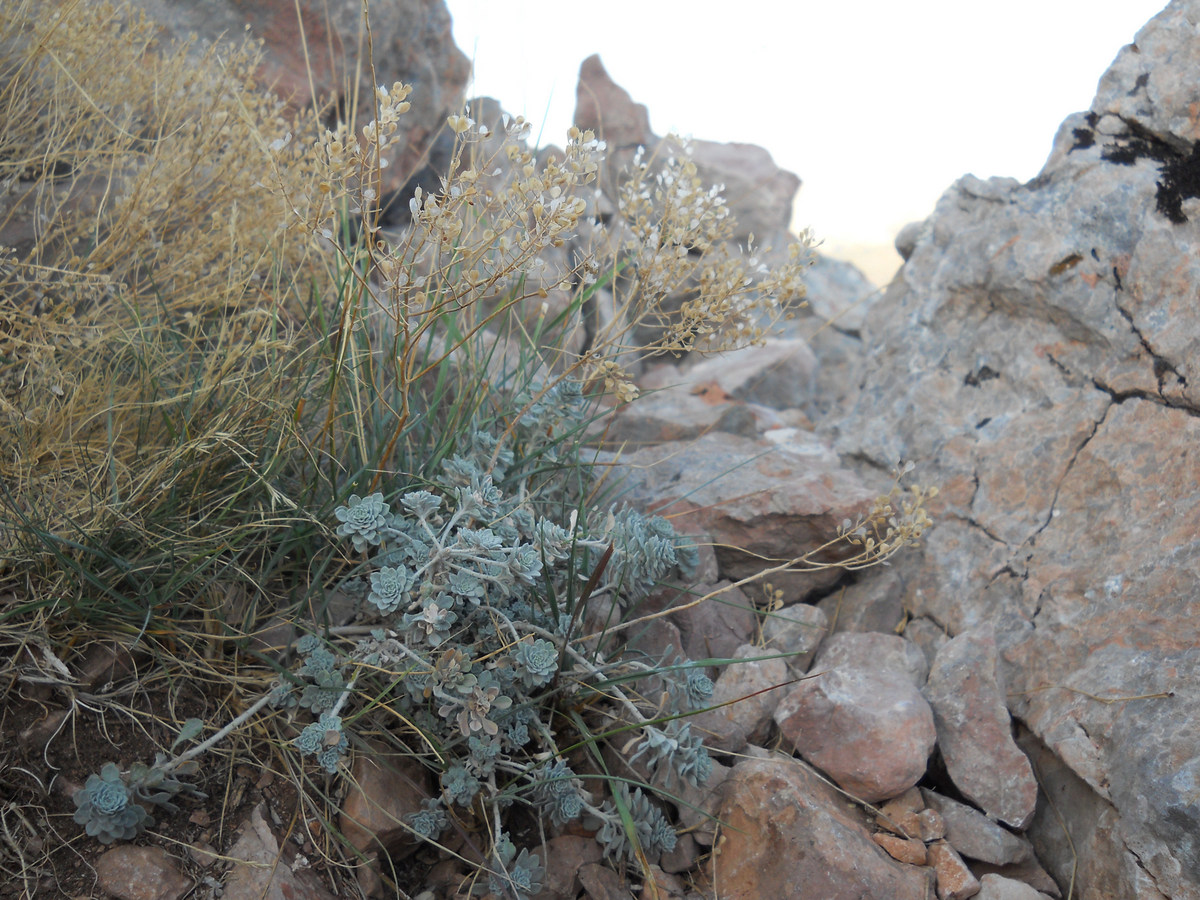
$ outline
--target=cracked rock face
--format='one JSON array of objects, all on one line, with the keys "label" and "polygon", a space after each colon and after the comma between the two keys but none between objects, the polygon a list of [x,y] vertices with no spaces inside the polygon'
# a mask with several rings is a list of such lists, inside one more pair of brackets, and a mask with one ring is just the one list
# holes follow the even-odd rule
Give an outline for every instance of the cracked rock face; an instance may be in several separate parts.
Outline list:
[{"label": "cracked rock face", "polygon": [[[1066,120],[1043,172],[1031,182],[963,177],[942,197],[933,216],[908,234],[909,260],[864,326],[864,379],[846,417],[835,423],[838,451],[885,468],[900,458],[917,460],[922,478],[942,485],[942,505],[922,556],[901,562],[906,608],[958,634],[986,622],[993,623],[1010,712],[1061,767],[1039,773],[1050,796],[1077,797],[1083,784],[1090,799],[1059,809],[1078,841],[1077,896],[1200,898],[1200,199],[1200,43],[1200,1],[1170,3],[1122,52],[1104,77],[1091,111]],[[1054,850],[1056,819],[1043,799],[1030,833],[1065,884],[1072,860]],[[1120,820],[1120,827],[1097,831],[1097,818]]]}]

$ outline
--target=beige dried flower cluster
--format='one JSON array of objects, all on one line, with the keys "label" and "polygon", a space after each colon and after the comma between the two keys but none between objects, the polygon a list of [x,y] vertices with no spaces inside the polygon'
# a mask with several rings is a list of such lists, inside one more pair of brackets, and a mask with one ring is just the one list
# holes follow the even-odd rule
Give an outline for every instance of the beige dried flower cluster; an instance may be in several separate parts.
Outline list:
[{"label": "beige dried flower cluster", "polygon": [[876,498],[870,511],[854,521],[847,519],[839,526],[838,537],[861,551],[851,560],[842,564],[849,569],[859,569],[884,562],[904,547],[917,545],[926,530],[932,523],[927,512],[927,504],[939,494],[937,486],[911,485],[906,491],[900,487],[900,480],[913,469],[913,463],[909,462],[899,466],[893,471],[894,483],[889,492]]},{"label": "beige dried flower cluster", "polygon": [[[632,277],[627,290],[633,319],[656,321],[665,332],[660,350],[675,353],[696,350],[721,350],[761,343],[773,325],[806,296],[801,274],[811,262],[811,242],[807,234],[790,247],[786,264],[773,270],[761,260],[751,238],[748,246],[733,252],[730,242],[736,227],[723,196],[724,185],[706,185],[700,177],[688,143],[672,136],[664,146],[675,144],[678,152],[659,164],[639,147],[629,178],[619,188],[619,210],[629,232],[622,249],[632,262]],[[668,299],[683,291],[687,296],[677,308]]]},{"label": "beige dried flower cluster", "polygon": [[[452,313],[461,347],[471,335],[510,328],[513,321],[543,357],[546,369],[599,383],[616,402],[628,402],[638,394],[630,368],[647,355],[725,349],[763,341],[770,326],[805,295],[801,274],[810,261],[808,241],[796,244],[784,266],[767,267],[752,245],[740,251],[732,247],[735,224],[718,186],[704,185],[685,145],[664,161],[638,156],[618,194],[618,219],[606,228],[595,217],[600,194],[594,187],[606,147],[592,132],[571,128],[565,149],[536,152],[526,144],[530,125],[522,118],[502,117],[492,129],[464,114],[450,115],[446,125],[455,138],[452,160],[438,191],[417,190],[410,202],[411,226],[393,231],[379,229],[372,212],[399,116],[409,108],[410,85],[397,84],[377,92],[377,116],[356,139],[344,124],[328,131],[311,147],[325,171],[316,192],[293,204],[299,224],[329,239],[339,232],[332,217],[339,211],[363,214],[367,265],[375,280],[356,285],[389,320],[401,354],[397,371],[403,384],[419,372],[410,354]],[[347,264],[356,250],[338,248]]]}]

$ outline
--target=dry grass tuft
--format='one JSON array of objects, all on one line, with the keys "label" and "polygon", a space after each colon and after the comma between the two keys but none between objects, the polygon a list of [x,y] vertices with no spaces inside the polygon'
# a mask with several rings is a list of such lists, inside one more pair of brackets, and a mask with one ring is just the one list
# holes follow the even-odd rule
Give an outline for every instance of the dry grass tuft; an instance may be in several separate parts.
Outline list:
[{"label": "dry grass tuft", "polygon": [[[261,184],[270,166],[270,143],[297,126],[281,117],[281,104],[254,84],[255,46],[158,47],[153,25],[110,4],[36,3],[20,0],[0,10],[0,243],[0,385],[0,526],[17,549],[4,562],[49,579],[35,594],[68,604],[88,592],[82,580],[104,581],[115,598],[164,591],[173,580],[155,566],[187,569],[239,548],[247,529],[274,527],[288,512],[264,502],[263,471],[286,436],[289,398],[278,387],[292,375],[296,309],[287,303],[313,271],[313,242],[288,229],[279,198]],[[281,176],[304,179],[299,169]]]}]

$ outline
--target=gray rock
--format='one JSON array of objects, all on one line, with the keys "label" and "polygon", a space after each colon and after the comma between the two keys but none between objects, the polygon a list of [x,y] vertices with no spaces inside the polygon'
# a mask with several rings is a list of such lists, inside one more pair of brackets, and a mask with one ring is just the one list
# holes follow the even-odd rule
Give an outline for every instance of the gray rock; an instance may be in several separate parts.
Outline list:
[{"label": "gray rock", "polygon": [[[844,415],[833,414],[824,422],[841,452],[882,468],[901,458],[918,460],[920,477],[943,487],[936,525],[926,536],[924,552],[896,562],[909,610],[956,634],[987,621],[995,628],[1000,667],[1014,716],[1029,726],[1062,766],[1043,769],[1044,788],[1073,798],[1059,808],[1079,850],[1078,867],[1100,896],[1200,897],[1200,807],[1194,795],[1200,767],[1200,486],[1200,304],[1200,225],[1186,187],[1200,70],[1195,35],[1200,3],[1177,0],[1151,21],[1106,72],[1089,114],[1066,120],[1045,167],[1034,181],[961,179],[941,198],[933,215],[916,231],[908,261],[865,323],[861,387]],[[1031,832],[1039,855],[1053,843],[1049,821]],[[1063,855],[1049,853],[1052,873],[1065,885],[1071,872]]]},{"label": "gray rock", "polygon": [[789,668],[796,674],[802,674],[808,670],[817,649],[828,632],[828,623],[824,612],[818,607],[805,604],[794,604],[772,612],[765,613],[762,628],[764,642],[769,651],[787,654],[786,661]]},{"label": "gray rock", "polygon": [[760,743],[765,739],[776,707],[785,690],[783,685],[791,679],[787,666],[781,658],[766,658],[773,652],[749,643],[738,648],[733,657],[736,661],[720,668],[712,698],[707,704],[715,707],[689,718],[693,733],[703,736],[706,745],[714,749],[735,753],[741,751],[748,742]]},{"label": "gray rock", "polygon": [[1027,861],[1033,858],[1033,850],[1028,840],[1002,828],[978,810],[926,789],[921,790],[926,803],[940,814],[945,827],[945,837],[962,856],[996,865],[1005,865]]},{"label": "gray rock", "polygon": [[1033,816],[1039,790],[1029,760],[1013,740],[1003,685],[997,674],[995,641],[990,627],[962,633],[944,645],[935,659],[923,692],[932,707],[937,727],[938,744],[949,775],[959,790],[987,813],[1016,828],[1024,828]]},{"label": "gray rock", "polygon": [[994,874],[985,874],[980,879],[980,891],[976,896],[977,900],[1037,900],[1045,896],[1026,883]]},{"label": "gray rock", "polygon": [[750,347],[715,356],[685,367],[681,374],[693,393],[702,385],[716,385],[736,399],[751,402],[779,410],[802,407],[809,399],[814,386],[817,361],[806,341],[799,338],[768,339],[763,346]]},{"label": "gray rock", "polygon": [[905,619],[905,610],[903,604],[903,584],[893,571],[885,570],[836,591],[817,604],[828,615],[833,632],[877,632],[895,634]]}]

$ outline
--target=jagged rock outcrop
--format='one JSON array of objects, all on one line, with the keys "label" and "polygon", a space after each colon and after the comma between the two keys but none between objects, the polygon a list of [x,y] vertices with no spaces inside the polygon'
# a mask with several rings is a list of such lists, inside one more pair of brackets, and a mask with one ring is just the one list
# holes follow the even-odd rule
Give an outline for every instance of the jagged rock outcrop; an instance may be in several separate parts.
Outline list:
[{"label": "jagged rock outcrop", "polygon": [[133,0],[160,28],[165,38],[180,40],[196,35],[200,45],[221,38],[236,38],[244,34],[263,43],[262,82],[296,110],[312,103],[335,103],[342,118],[348,118],[356,87],[359,95],[356,121],[359,127],[374,117],[374,87],[399,81],[413,84],[412,107],[399,124],[398,151],[385,178],[385,187],[397,187],[420,170],[443,127],[446,115],[459,110],[470,71],[470,61],[453,42],[449,12],[442,0],[375,0],[370,5],[370,26],[374,68],[365,64],[368,38],[363,20],[363,5],[355,0],[337,2],[262,0],[250,3],[233,0]]},{"label": "jagged rock outcrop", "polygon": [[1042,859],[1065,885],[1073,867],[1056,815],[1062,815],[1077,854],[1075,897],[1200,898],[1200,425],[1200,205],[1198,1],[1176,0],[1144,27],[1103,77],[1091,111],[1066,119],[1043,171],[1031,182],[963,177],[942,197],[930,219],[905,232],[907,263],[864,325],[864,377],[846,415],[825,420],[842,454],[884,467],[901,457],[919,460],[922,476],[943,485],[943,506],[922,555],[902,562],[905,608],[957,634],[985,622],[994,627],[1010,710],[1033,733],[1023,740],[1057,813],[1042,798],[1030,833]]}]

